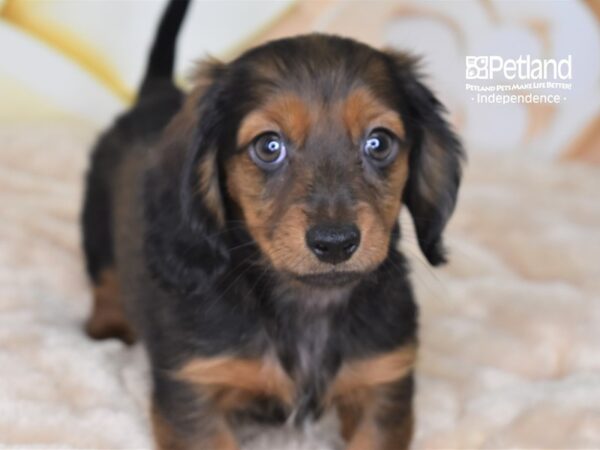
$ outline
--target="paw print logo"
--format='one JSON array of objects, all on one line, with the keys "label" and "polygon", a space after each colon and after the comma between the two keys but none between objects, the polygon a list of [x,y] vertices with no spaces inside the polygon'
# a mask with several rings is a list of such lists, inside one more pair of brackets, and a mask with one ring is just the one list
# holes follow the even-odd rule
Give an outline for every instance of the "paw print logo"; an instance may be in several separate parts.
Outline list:
[{"label": "paw print logo", "polygon": [[488,56],[466,56],[466,79],[488,79]]}]

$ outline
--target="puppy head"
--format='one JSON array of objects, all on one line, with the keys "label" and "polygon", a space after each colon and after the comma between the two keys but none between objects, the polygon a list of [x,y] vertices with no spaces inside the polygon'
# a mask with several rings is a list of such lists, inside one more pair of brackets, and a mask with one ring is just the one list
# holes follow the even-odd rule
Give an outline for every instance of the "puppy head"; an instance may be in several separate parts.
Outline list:
[{"label": "puppy head", "polygon": [[197,108],[197,128],[192,140],[183,192],[187,196],[188,214],[195,220],[212,222],[216,228],[226,229],[229,223],[242,221],[271,268],[309,284],[335,285],[345,283],[377,268],[388,255],[402,202],[408,206],[415,224],[421,249],[432,265],[443,263],[442,231],[454,208],[460,177],[461,146],[442,116],[442,106],[415,75],[414,61],[402,55],[382,52],[351,40],[320,35],[274,41],[250,51],[228,65],[211,66],[207,88],[202,90]]}]

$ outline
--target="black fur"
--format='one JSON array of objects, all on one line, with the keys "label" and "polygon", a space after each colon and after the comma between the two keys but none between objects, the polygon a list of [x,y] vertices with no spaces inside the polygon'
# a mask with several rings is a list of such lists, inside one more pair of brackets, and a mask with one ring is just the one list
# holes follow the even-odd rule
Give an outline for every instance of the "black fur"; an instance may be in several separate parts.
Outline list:
[{"label": "black fur", "polygon": [[154,92],[156,83],[162,81],[166,81],[170,83],[174,69],[176,50],[176,40],[190,2],[189,0],[175,0],[169,3],[161,19],[158,29],[156,37],[150,52],[144,78],[140,86],[140,97],[144,97],[146,93],[150,94]]}]

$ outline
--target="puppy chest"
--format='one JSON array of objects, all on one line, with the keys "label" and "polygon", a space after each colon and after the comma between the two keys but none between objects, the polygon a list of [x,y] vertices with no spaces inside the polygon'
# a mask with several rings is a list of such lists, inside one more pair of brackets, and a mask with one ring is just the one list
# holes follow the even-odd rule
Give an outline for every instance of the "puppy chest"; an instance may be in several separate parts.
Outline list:
[{"label": "puppy chest", "polygon": [[231,356],[197,357],[190,360],[179,369],[175,375],[178,379],[194,386],[202,397],[209,398],[222,412],[237,412],[245,410],[276,410],[285,412],[286,419],[292,415],[301,419],[311,416],[317,417],[323,409],[330,383],[335,374],[339,359],[332,348],[329,329],[324,324],[314,323],[306,326],[302,332],[280,337],[276,344],[269,344],[261,355],[254,357]]}]

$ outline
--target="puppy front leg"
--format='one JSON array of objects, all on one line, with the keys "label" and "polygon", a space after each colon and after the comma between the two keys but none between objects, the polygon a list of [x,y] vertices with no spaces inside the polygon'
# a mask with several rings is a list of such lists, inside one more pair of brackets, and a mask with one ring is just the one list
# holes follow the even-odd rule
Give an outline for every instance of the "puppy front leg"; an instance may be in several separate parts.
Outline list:
[{"label": "puppy front leg", "polygon": [[385,394],[386,398],[383,402],[378,413],[377,422],[383,438],[383,442],[382,449],[387,450],[408,449],[412,440],[414,428],[414,418],[412,396],[413,398],[413,381],[412,376],[394,385],[388,387]]},{"label": "puppy front leg", "polygon": [[162,382],[155,387],[152,405],[152,421],[154,437],[157,449],[162,450],[239,450],[238,444],[223,415],[198,395],[198,390],[179,382]]},{"label": "puppy front leg", "polygon": [[363,395],[340,400],[337,407],[342,427],[342,435],[347,443],[346,450],[404,450],[409,448],[413,432],[413,415],[412,406],[413,384],[412,374],[394,383],[379,387]]}]

